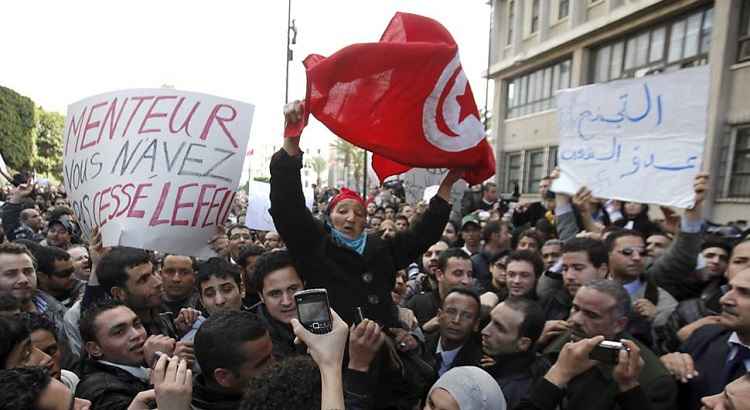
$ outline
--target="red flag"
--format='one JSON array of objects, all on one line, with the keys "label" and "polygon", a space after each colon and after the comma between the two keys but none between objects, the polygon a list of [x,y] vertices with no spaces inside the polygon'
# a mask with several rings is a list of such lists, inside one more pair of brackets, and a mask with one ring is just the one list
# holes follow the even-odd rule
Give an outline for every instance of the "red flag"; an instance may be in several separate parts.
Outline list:
[{"label": "red flag", "polygon": [[460,62],[457,45],[447,30],[438,21],[412,14],[396,13],[378,43],[353,44],[327,58],[317,55],[309,55],[304,61],[307,73],[306,115],[311,113],[337,135],[355,145],[373,152],[373,166],[381,181],[387,177],[405,172],[412,167],[431,168],[467,168],[465,179],[472,184],[480,183],[495,173],[495,161],[491,146],[487,142],[473,95]]}]

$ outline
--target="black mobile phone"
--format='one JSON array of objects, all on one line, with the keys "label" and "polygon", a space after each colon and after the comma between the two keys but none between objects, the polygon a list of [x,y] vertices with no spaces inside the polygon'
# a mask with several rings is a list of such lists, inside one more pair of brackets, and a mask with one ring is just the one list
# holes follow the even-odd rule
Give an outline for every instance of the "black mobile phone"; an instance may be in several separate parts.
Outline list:
[{"label": "black mobile phone", "polygon": [[623,343],[616,341],[611,341],[605,340],[596,346],[589,354],[589,358],[600,362],[614,365],[618,363],[619,359],[619,352],[622,350],[629,350]]},{"label": "black mobile phone", "polygon": [[353,309],[354,313],[353,323],[355,327],[359,325],[363,320],[364,322],[364,316],[361,307],[356,307]]},{"label": "black mobile phone", "polygon": [[332,329],[333,318],[331,317],[327,291],[324,289],[310,289],[295,293],[294,296],[297,307],[298,318],[301,324],[309,331],[313,333],[320,334],[329,333]]}]

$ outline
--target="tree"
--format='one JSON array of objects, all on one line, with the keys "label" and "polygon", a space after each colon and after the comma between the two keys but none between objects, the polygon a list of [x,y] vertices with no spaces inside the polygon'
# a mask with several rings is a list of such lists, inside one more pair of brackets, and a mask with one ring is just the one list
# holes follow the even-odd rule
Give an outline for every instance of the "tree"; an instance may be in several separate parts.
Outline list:
[{"label": "tree", "polygon": [[362,176],[363,150],[342,139],[338,139],[334,144],[335,149],[338,157],[342,159],[344,168],[344,182],[346,186],[351,187],[352,179],[354,179],[355,188],[361,185],[359,182]]},{"label": "tree", "polygon": [[64,117],[58,113],[52,112],[47,112],[40,108],[37,108],[37,115],[36,136],[37,156],[34,161],[33,168],[39,173],[46,174],[60,180],[62,179],[63,145]]},{"label": "tree", "polygon": [[316,185],[319,187],[321,183],[321,176],[327,167],[327,163],[324,158],[318,156],[313,158],[311,164],[310,164],[312,168],[315,172],[317,176]]},{"label": "tree", "polygon": [[33,101],[27,97],[23,96],[8,88],[0,86],[0,150],[6,163],[9,167],[17,170],[24,169],[32,169],[32,165],[36,156],[36,135],[35,131],[36,115]]}]

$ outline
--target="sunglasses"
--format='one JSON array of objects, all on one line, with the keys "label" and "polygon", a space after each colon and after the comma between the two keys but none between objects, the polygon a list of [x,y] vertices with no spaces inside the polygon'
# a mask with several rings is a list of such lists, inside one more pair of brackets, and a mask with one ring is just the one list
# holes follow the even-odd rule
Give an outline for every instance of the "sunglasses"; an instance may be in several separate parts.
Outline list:
[{"label": "sunglasses", "polygon": [[74,268],[70,268],[65,270],[53,272],[52,275],[53,276],[61,278],[65,278],[69,277],[75,273],[75,269]]},{"label": "sunglasses", "polygon": [[637,252],[641,257],[645,257],[648,255],[648,251],[646,249],[640,248],[625,248],[619,251],[622,255],[630,257],[635,253]]}]

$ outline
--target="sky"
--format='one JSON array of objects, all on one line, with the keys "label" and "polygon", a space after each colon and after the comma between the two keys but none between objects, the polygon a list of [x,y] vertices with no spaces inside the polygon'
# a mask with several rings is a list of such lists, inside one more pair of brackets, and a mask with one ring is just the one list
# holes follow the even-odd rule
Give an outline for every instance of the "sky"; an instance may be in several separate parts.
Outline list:
[{"label": "sky", "polygon": [[[66,0],[62,1],[5,1],[0,4],[0,38],[4,38],[0,71],[0,84],[30,98],[46,110],[65,114],[67,105],[92,95],[126,88],[156,88],[166,85],[182,90],[206,93],[251,103],[256,106],[249,146],[257,148],[267,144],[280,145],[282,141],[286,50],[287,1],[220,0],[202,1],[147,0],[111,1]],[[301,61],[310,53],[329,55],[350,44],[377,41],[394,13],[400,10],[435,18],[449,30],[458,44],[464,69],[481,111],[485,98],[485,79],[481,76],[486,71],[490,6],[484,0],[292,0],[292,13],[298,32],[290,73],[289,100],[304,98],[305,76]],[[302,146],[325,147],[335,138],[323,125],[311,120],[302,139]]]}]

